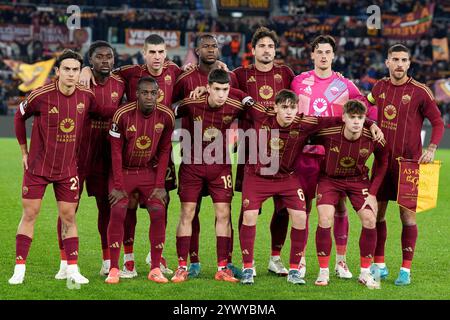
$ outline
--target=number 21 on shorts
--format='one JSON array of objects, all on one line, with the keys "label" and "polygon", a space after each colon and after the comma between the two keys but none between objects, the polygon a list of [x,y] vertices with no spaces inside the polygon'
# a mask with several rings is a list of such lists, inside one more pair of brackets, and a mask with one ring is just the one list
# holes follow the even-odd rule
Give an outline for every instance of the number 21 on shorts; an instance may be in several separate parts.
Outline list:
[{"label": "number 21 on shorts", "polygon": [[79,189],[78,184],[79,186],[79,180],[78,176],[74,176],[76,177],[73,177],[69,180],[72,184],[70,188],[70,190],[77,190]]}]

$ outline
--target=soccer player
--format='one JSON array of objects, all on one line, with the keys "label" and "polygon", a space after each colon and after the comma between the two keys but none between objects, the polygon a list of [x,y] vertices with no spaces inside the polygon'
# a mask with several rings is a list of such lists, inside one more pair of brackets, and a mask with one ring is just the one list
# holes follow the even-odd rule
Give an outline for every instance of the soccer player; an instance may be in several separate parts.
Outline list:
[{"label": "soccer player", "polygon": [[[157,102],[167,106],[171,106],[175,81],[182,71],[176,64],[166,59],[167,55],[166,45],[163,38],[156,34],[151,34],[145,39],[142,51],[145,60],[145,64],[141,65],[130,65],[121,67],[113,71],[121,77],[125,81],[126,89],[126,94],[128,102],[136,101],[137,84],[140,78],[148,76],[152,77],[158,82],[159,88],[159,93]],[[133,249],[135,234],[135,229],[137,221],[136,216],[138,203],[135,197],[130,197],[129,206],[125,221],[124,246],[124,265],[121,273],[121,277],[126,278],[132,278],[137,276],[137,272],[135,266]],[[175,168],[170,158],[167,173],[166,186],[167,192],[176,189],[176,177]],[[90,68],[83,68],[81,84],[89,85],[92,79],[94,82]],[[164,273],[170,274],[173,272],[168,267],[163,257],[161,269]]]},{"label": "soccer player", "polygon": [[[108,275],[110,267],[110,261],[107,237],[107,229],[109,221],[110,211],[110,207],[108,199],[108,179],[111,163],[110,145],[108,139],[108,132],[111,118],[99,117],[87,117],[83,129],[79,155],[78,160],[78,171],[80,191],[81,196],[84,182],[86,180],[86,188],[89,196],[95,196],[98,212],[98,230],[100,234],[103,260],[100,275]],[[125,86],[123,80],[118,76],[111,73],[114,63],[114,54],[113,49],[109,43],[104,41],[97,41],[92,43],[88,51],[89,60],[96,83],[92,88],[98,107],[110,106],[117,109],[121,103]],[[56,279],[66,279],[67,261],[61,237],[61,219],[58,219],[58,238],[61,255],[60,271],[55,276]]]},{"label": "soccer player", "polygon": [[[276,49],[279,44],[279,39],[275,32],[265,27],[261,27],[257,29],[252,38],[252,52],[255,58],[254,63],[247,67],[239,67],[233,70],[238,80],[239,89],[255,99],[257,103],[269,109],[274,107],[276,93],[283,89],[289,89],[294,76],[293,72],[287,65],[279,65],[274,63]],[[284,266],[280,258],[281,250],[284,244],[288,230],[289,216],[286,212],[279,214],[274,213],[270,224],[271,240],[271,254],[268,267],[269,271],[273,272],[279,275],[287,275],[288,271]],[[248,159],[248,147],[244,151],[244,159],[240,159],[237,168],[235,187],[235,191],[242,191],[242,179],[244,176],[244,164]],[[239,119],[239,128],[245,131],[252,127],[250,119]],[[242,211],[239,221],[239,228],[242,223]]]},{"label": "soccer player", "polygon": [[[389,71],[389,77],[379,80],[374,86],[368,99],[378,106],[378,121],[387,142],[391,149],[387,173],[377,195],[378,204],[377,229],[377,243],[374,261],[380,269],[380,273],[382,280],[388,276],[388,271],[384,259],[384,250],[387,233],[385,217],[387,206],[389,200],[397,200],[397,185],[399,172],[398,157],[416,160],[420,163],[429,163],[433,161],[437,147],[444,133],[444,124],[439,110],[430,89],[406,74],[410,66],[410,53],[408,48],[400,44],[389,47],[387,59],[385,63]],[[418,234],[415,213],[403,207],[399,207],[402,230],[401,240],[403,260],[401,269],[395,283],[397,285],[409,285],[411,281],[411,266]],[[424,118],[428,118],[432,126],[432,131],[430,143],[426,149],[422,151],[421,132]]]},{"label": "soccer player", "polygon": [[[175,123],[173,112],[167,107],[157,102],[159,89],[157,81],[150,77],[143,77],[138,82],[136,95],[138,99],[121,107],[114,115],[110,131],[111,138],[112,172],[109,197],[111,208],[111,215],[108,230],[108,238],[111,260],[111,268],[105,282],[115,284],[119,282],[119,261],[120,249],[124,233],[124,223],[128,205],[128,195],[138,192],[140,197],[140,203],[144,203],[150,215],[150,224],[149,235],[151,247],[152,262],[148,279],[158,283],[167,283],[168,281],[161,272],[160,267],[161,256],[165,241],[165,229],[167,194],[165,187],[165,177],[171,151],[171,137]],[[155,169],[154,165],[154,159],[158,162]]]},{"label": "soccer player", "polygon": [[[23,284],[26,269],[25,264],[34,232],[34,225],[38,216],[47,184],[53,184],[58,210],[58,214],[62,222],[62,239],[68,264],[66,273],[68,278],[79,284],[86,284],[90,281],[80,274],[77,264],[78,260],[79,241],[75,213],[79,199],[79,181],[77,173],[77,157],[85,118],[88,113],[97,113],[103,117],[112,114],[112,108],[98,109],[92,92],[77,85],[83,60],[80,55],[70,50],[65,50],[58,58],[55,63],[55,70],[57,81],[35,90],[22,102],[15,116],[15,131],[22,153],[22,161],[24,168],[22,195],[23,212],[16,236],[16,264],[13,275],[9,280],[10,284]],[[34,116],[30,150],[28,151],[26,135],[25,122],[30,116]]]},{"label": "soccer player", "polygon": [[[173,101],[178,101],[189,97],[190,93],[198,87],[207,86],[208,82],[208,75],[211,70],[219,68],[222,62],[218,60],[219,56],[218,40],[212,34],[204,34],[196,37],[196,47],[195,51],[199,59],[199,64],[195,66],[191,69],[182,73],[178,78],[175,84]],[[201,266],[199,256],[199,245],[200,223],[198,214],[201,206],[202,196],[208,196],[207,190],[203,190],[201,195],[197,201],[197,205],[194,218],[192,222],[192,229],[191,242],[189,252],[190,264],[188,270],[190,278],[194,278],[199,276],[201,270]],[[232,269],[237,275],[240,270],[232,265],[231,255],[232,251],[233,241],[230,242],[230,254],[228,268]],[[235,74],[230,71],[230,83],[231,87],[237,87],[237,80]],[[182,117],[182,128],[187,129],[190,122],[188,118]]]},{"label": "soccer player", "polygon": [[[299,97],[299,112],[313,116],[341,116],[343,112],[343,105],[350,99],[356,99],[364,102],[368,107],[370,119],[376,119],[376,111],[350,80],[338,74],[332,70],[332,64],[335,57],[336,45],[335,41],[330,35],[320,35],[311,42],[311,58],[314,63],[314,69],[296,76],[292,82],[291,88]],[[324,159],[324,150],[322,146],[307,144],[297,160],[297,167],[305,195],[307,207],[307,217],[311,211],[312,205],[316,190],[320,168],[320,164]],[[349,270],[346,261],[346,255],[348,235],[348,216],[345,204],[346,197],[342,197],[336,206],[333,231],[336,244],[336,255],[335,272],[338,277],[346,279],[352,278],[352,274]],[[306,272],[306,261],[303,255],[301,273],[303,277]]]},{"label": "soccer player", "polygon": [[[283,89],[276,95],[274,111],[268,113],[265,108],[255,105],[249,111],[249,118],[253,119],[253,125],[259,142],[253,144],[258,146],[258,157],[255,165],[250,162],[251,156],[245,166],[242,195],[242,205],[244,213],[242,225],[240,231],[240,240],[243,259],[243,276],[241,282],[245,284],[253,284],[253,255],[258,213],[264,201],[270,197],[277,197],[287,209],[292,222],[291,231],[291,243],[290,266],[287,281],[296,284],[305,284],[304,280],[300,277],[298,269],[306,238],[306,208],[304,196],[299,179],[294,170],[294,160],[298,152],[303,146],[306,141],[307,136],[329,125],[340,123],[340,118],[318,118],[303,116],[297,116],[298,110],[298,98],[295,93],[289,90]],[[273,172],[269,173],[267,166],[262,164],[261,157],[262,152],[278,159],[278,168],[272,168]],[[262,145],[266,146],[268,150],[262,150]],[[264,136],[266,142],[260,143]]]},{"label": "soccer player", "polygon": [[176,243],[179,267],[172,279],[173,282],[183,282],[188,279],[187,260],[191,240],[192,228],[192,221],[194,217],[198,199],[205,184],[213,201],[216,220],[216,234],[218,270],[214,278],[219,281],[238,282],[233,273],[227,266],[231,238],[230,211],[233,192],[231,166],[227,146],[226,131],[235,119],[243,113],[244,108],[239,100],[229,97],[230,83],[230,75],[222,69],[213,69],[208,76],[208,94],[198,99],[185,98],[176,108],[175,113],[177,117],[188,117],[189,121],[190,144],[183,147],[183,161],[180,167],[179,174],[180,185],[178,191],[181,203],[181,210],[179,223],[177,229],[177,239]]},{"label": "soccer player", "polygon": [[[384,140],[377,142],[373,141],[370,131],[364,127],[366,116],[366,105],[356,100],[349,100],[344,105],[344,112],[342,116],[343,124],[321,130],[313,137],[314,142],[324,147],[325,153],[325,160],[322,164],[317,189],[317,208],[319,216],[318,226],[316,232],[316,247],[320,268],[319,275],[315,283],[319,286],[326,286],[329,282],[329,271],[328,267],[332,244],[331,229],[336,205],[344,195],[348,196],[362,223],[362,229],[359,242],[360,250],[360,260],[361,272],[358,280],[370,289],[379,288],[379,282],[375,281],[370,271],[370,267],[375,251],[377,233],[375,229],[377,210],[376,194],[387,170],[388,157],[389,153]],[[373,179],[371,183],[368,174],[370,169],[365,165],[372,152],[375,156],[376,168],[372,174]]]}]

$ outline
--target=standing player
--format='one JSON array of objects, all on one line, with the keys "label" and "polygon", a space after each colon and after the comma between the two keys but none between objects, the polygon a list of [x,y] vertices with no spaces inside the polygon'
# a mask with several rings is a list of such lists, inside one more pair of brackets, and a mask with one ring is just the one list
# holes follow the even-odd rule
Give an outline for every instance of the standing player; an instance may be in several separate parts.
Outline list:
[{"label": "standing player", "polygon": [[[370,272],[370,267],[374,254],[376,243],[376,229],[375,229],[377,210],[376,194],[386,172],[388,159],[388,149],[384,147],[385,143],[384,139],[379,142],[374,142],[370,131],[363,126],[366,116],[366,106],[357,100],[350,100],[345,103],[342,117],[344,124],[324,129],[318,132],[314,138],[314,142],[325,147],[325,160],[322,164],[317,191],[317,208],[319,216],[318,226],[316,232],[316,246],[320,269],[319,276],[314,284],[325,287],[329,282],[329,271],[328,267],[332,244],[331,229],[336,206],[343,194],[348,196],[362,223],[362,229],[359,242],[360,250],[360,260],[361,272],[358,280],[371,289],[379,288],[379,282],[376,282]],[[372,174],[373,182],[368,179],[369,168],[365,165],[372,152],[375,156],[376,168]]]},{"label": "standing player", "polygon": [[[151,34],[144,40],[144,46],[142,51],[145,61],[145,65],[131,65],[122,67],[113,71],[121,77],[125,81],[126,89],[126,94],[128,102],[136,101],[137,84],[140,78],[149,76],[154,78],[158,82],[159,88],[159,93],[157,102],[167,106],[171,106],[174,86],[177,78],[181,73],[181,69],[174,63],[166,59],[167,55],[166,45],[163,38],[156,34]],[[137,200],[130,199],[125,222],[124,245],[124,266],[121,275],[124,278],[132,278],[137,276],[135,266],[133,249],[136,225]],[[170,160],[166,177],[166,189],[169,191],[176,189],[176,177],[175,168],[171,160]],[[82,74],[83,84],[89,85],[92,78],[92,73],[90,68],[84,68]],[[163,257],[161,269],[164,273],[173,273],[168,268]]]},{"label": "standing player", "polygon": [[[108,199],[108,176],[111,164],[111,158],[110,145],[108,139],[108,132],[111,118],[101,117],[87,117],[84,126],[81,142],[78,163],[78,173],[80,185],[80,196],[82,192],[84,181],[86,181],[86,188],[89,196],[95,196],[98,212],[98,230],[100,234],[103,260],[100,275],[108,275],[110,267],[110,261],[107,237],[107,231],[110,214],[110,207]],[[92,67],[92,72],[97,83],[92,87],[98,107],[111,107],[118,108],[122,100],[125,86],[123,81],[118,76],[111,73],[114,63],[114,54],[113,49],[109,43],[104,41],[97,41],[92,43],[88,51],[89,60]],[[67,261],[61,237],[61,220],[58,218],[58,237],[61,255],[61,260],[60,269],[54,278],[59,279],[66,279]]]},{"label": "standing player", "polygon": [[[375,263],[379,266],[381,278],[387,278],[388,272],[384,259],[384,250],[387,233],[385,217],[387,206],[389,200],[396,200],[399,169],[397,158],[413,159],[421,163],[429,163],[433,161],[437,147],[444,133],[444,126],[439,109],[429,88],[421,83],[408,76],[407,72],[410,66],[410,53],[408,48],[401,44],[397,44],[389,48],[386,65],[389,70],[389,78],[383,78],[375,84],[369,98],[378,108],[378,120],[387,142],[391,149],[387,174],[377,195],[378,202],[377,231],[377,245],[375,253]],[[418,233],[415,213],[403,207],[399,207],[401,221],[403,226],[401,238],[403,259],[399,275],[395,282],[396,285],[408,285],[411,281],[410,270]],[[430,143],[427,149],[422,152],[421,131],[425,117],[431,121],[432,131]]]},{"label": "standing player", "polygon": [[[332,63],[335,57],[336,45],[335,40],[330,36],[322,35],[315,38],[311,44],[311,58],[314,63],[314,69],[296,76],[292,83],[291,89],[299,96],[299,112],[313,116],[341,116],[343,112],[343,105],[350,99],[356,99],[362,101],[368,105],[365,98],[351,81],[343,77],[332,70]],[[312,203],[315,195],[320,168],[320,164],[324,158],[324,151],[323,146],[307,144],[297,160],[297,168],[305,194],[308,216],[311,211]],[[336,244],[336,255],[335,272],[338,277],[346,279],[352,278],[352,274],[349,270],[346,261],[346,254],[348,234],[348,217],[344,195],[336,205],[333,231]],[[369,118],[376,118],[375,108],[369,106]],[[303,256],[301,272],[303,277],[306,272],[306,262]]]},{"label": "standing player", "polygon": [[[220,67],[222,63],[218,60],[219,56],[219,49],[217,40],[212,34],[204,34],[196,37],[196,47],[195,51],[199,59],[199,64],[193,67],[191,70],[183,72],[178,78],[175,84],[173,101],[178,101],[189,97],[190,93],[198,87],[207,86],[208,82],[208,76],[209,72]],[[189,250],[190,265],[188,270],[190,278],[198,277],[200,273],[201,267],[199,257],[199,245],[200,223],[198,214],[201,206],[202,196],[208,195],[206,190],[204,190],[198,200],[194,218],[192,222],[192,229],[191,242]],[[231,87],[237,87],[237,80],[235,74],[230,72],[230,83]],[[232,265],[231,256],[233,241],[231,241],[230,255],[228,267],[232,269],[236,274],[239,270]],[[190,122],[188,118],[182,117],[182,128],[187,129]]]},{"label": "standing player", "polygon": [[[111,205],[111,216],[108,228],[108,240],[111,258],[111,268],[105,283],[115,284],[119,282],[119,261],[120,249],[124,233],[124,223],[128,205],[128,195],[138,192],[140,197],[140,202],[144,203],[150,215],[151,222],[149,232],[151,248],[152,262],[148,279],[158,283],[164,283],[168,282],[160,270],[160,260],[165,241],[165,221],[167,198],[167,193],[165,189],[165,177],[171,151],[171,137],[175,123],[173,112],[165,106],[157,102],[159,88],[156,80],[150,77],[143,77],[138,81],[137,94],[138,101],[124,105],[115,113],[110,132],[111,138],[112,172],[109,198]],[[158,162],[156,168],[153,167],[155,158]]]},{"label": "standing player", "polygon": [[[77,86],[82,62],[81,55],[70,50],[65,50],[58,58],[55,64],[55,69],[57,81],[33,91],[20,106],[15,116],[15,125],[16,135],[22,151],[22,161],[24,168],[24,174],[22,190],[22,198],[23,212],[16,236],[16,264],[13,275],[9,280],[10,284],[23,284],[25,273],[25,264],[34,232],[34,225],[40,210],[42,199],[48,184],[53,184],[58,208],[58,214],[62,221],[62,239],[67,259],[67,277],[80,284],[87,284],[89,280],[80,274],[77,264],[78,258],[78,235],[75,214],[79,198],[79,182],[77,172],[77,156],[84,122],[88,112],[98,112],[92,91]],[[28,152],[26,135],[25,120],[34,115],[34,120],[31,141],[30,151]],[[108,108],[101,111],[103,116],[108,116],[112,109]]]},{"label": "standing player", "polygon": [[238,282],[231,269],[227,269],[227,265],[231,240],[230,207],[233,191],[231,170],[226,133],[235,119],[243,112],[244,108],[239,101],[229,96],[230,84],[230,78],[228,73],[221,69],[214,69],[208,76],[208,95],[204,96],[199,99],[185,99],[180,103],[175,112],[177,117],[188,117],[189,121],[190,146],[183,148],[183,162],[180,167],[179,174],[180,185],[178,191],[181,203],[181,210],[180,219],[177,230],[177,251],[179,266],[172,280],[174,282],[184,282],[188,279],[187,258],[191,241],[192,224],[198,199],[205,185],[214,203],[216,222],[216,234],[218,270],[214,278],[219,281]]},{"label": "standing player", "polygon": [[[255,99],[257,103],[261,105],[265,108],[271,109],[275,104],[275,99],[276,93],[283,89],[289,89],[294,76],[293,72],[287,65],[278,65],[274,63],[276,47],[279,45],[279,40],[275,32],[261,26],[255,33],[252,38],[252,52],[255,58],[254,64],[247,67],[239,67],[233,71],[238,79],[239,88],[247,94]],[[281,261],[280,254],[286,238],[288,227],[289,217],[286,211],[284,214],[273,214],[270,226],[271,236],[271,247],[272,251],[268,267],[269,271],[273,272],[280,275],[287,275],[288,272]],[[244,159],[240,159],[237,168],[235,187],[235,191],[242,191],[242,179],[244,175],[244,164],[248,159],[248,147],[245,151]],[[243,118],[239,120],[239,128],[245,131],[251,127],[251,120]],[[239,221],[239,228],[242,223],[242,211]]]}]

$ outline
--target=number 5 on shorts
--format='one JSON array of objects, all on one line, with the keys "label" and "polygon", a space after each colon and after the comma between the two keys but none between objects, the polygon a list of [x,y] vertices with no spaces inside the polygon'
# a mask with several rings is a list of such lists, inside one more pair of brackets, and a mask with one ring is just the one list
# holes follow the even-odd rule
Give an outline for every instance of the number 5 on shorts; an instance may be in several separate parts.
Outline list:
[{"label": "number 5 on shorts", "polygon": [[305,198],[303,190],[301,188],[297,190],[298,195],[300,200],[303,201],[305,201]]},{"label": "number 5 on shorts", "polygon": [[70,188],[70,190],[78,190],[79,180],[78,176],[77,176],[70,178],[70,181],[72,184]]},{"label": "number 5 on shorts", "polygon": [[226,175],[228,176],[221,176],[221,180],[222,179],[224,183],[224,187],[225,189],[232,188],[232,180],[231,175]]}]

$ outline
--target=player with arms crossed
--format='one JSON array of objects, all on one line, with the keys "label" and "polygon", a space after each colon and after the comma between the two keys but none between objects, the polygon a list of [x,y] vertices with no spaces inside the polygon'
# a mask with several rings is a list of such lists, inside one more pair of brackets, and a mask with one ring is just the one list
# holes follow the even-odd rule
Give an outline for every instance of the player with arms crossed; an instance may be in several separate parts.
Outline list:
[{"label": "player with arms crossed", "polygon": [[[373,141],[370,131],[364,127],[366,116],[366,106],[357,100],[350,100],[345,103],[342,117],[344,124],[323,129],[312,138],[314,142],[324,147],[325,151],[324,160],[321,165],[321,170],[318,183],[317,194],[317,208],[319,216],[318,226],[316,232],[316,246],[320,269],[315,285],[326,286],[329,282],[329,271],[328,267],[332,244],[331,231],[336,204],[341,200],[343,194],[348,196],[362,223],[362,229],[359,242],[360,250],[360,260],[361,272],[358,280],[371,289],[379,287],[379,283],[375,281],[370,272],[370,267],[374,254],[376,243],[376,229],[375,229],[377,210],[376,194],[386,172],[389,152],[385,145],[384,139],[379,142]],[[373,180],[369,180],[369,168],[365,165],[372,152],[375,156],[376,168],[372,174]]]},{"label": "player with arms crossed", "polygon": [[[314,69],[296,76],[292,82],[291,88],[299,97],[299,112],[313,116],[341,116],[343,112],[343,105],[350,99],[356,99],[364,102],[369,108],[368,116],[372,119],[376,119],[376,108],[372,107],[350,79],[345,78],[332,70],[332,64],[335,56],[336,46],[335,40],[330,36],[322,35],[315,38],[311,44],[311,58],[314,64]],[[320,168],[320,164],[324,158],[324,150],[322,146],[307,144],[297,160],[297,168],[305,194],[307,206],[307,214],[311,213],[312,203],[315,195]],[[349,270],[346,261],[346,254],[348,235],[348,216],[345,204],[346,197],[342,197],[336,206],[333,231],[336,244],[336,257],[335,270],[337,277],[345,279],[352,278],[352,274]],[[301,273],[304,278],[306,271],[306,261],[303,255]]]},{"label": "player with arms crossed", "polygon": [[[385,279],[389,274],[384,259],[384,251],[387,234],[385,215],[389,199],[396,201],[399,170],[397,158],[411,159],[416,160],[420,163],[429,163],[433,161],[437,147],[444,133],[444,124],[439,110],[430,89],[425,85],[408,76],[407,72],[410,66],[410,53],[408,48],[400,44],[396,44],[389,48],[386,65],[389,70],[389,77],[379,80],[374,86],[368,100],[377,105],[378,111],[378,122],[384,133],[387,144],[391,150],[387,173],[377,195],[378,204],[377,229],[377,243],[374,260],[380,269],[381,278]],[[399,207],[402,229],[401,240],[403,260],[398,277],[395,281],[396,285],[409,285],[411,281],[410,270],[418,234],[416,220],[416,213],[403,207]],[[430,120],[432,127],[431,139],[428,147],[422,152],[421,131],[425,117]]]},{"label": "player with arms crossed", "polygon": [[[79,199],[79,181],[77,173],[77,157],[84,123],[88,113],[96,113],[102,116],[111,116],[115,110],[111,108],[97,109],[94,94],[89,90],[77,85],[83,60],[79,54],[70,50],[66,50],[56,59],[55,70],[57,81],[34,90],[20,106],[16,113],[14,122],[16,134],[22,153],[22,161],[24,168],[24,173],[22,189],[22,199],[23,211],[16,237],[16,264],[13,275],[9,280],[10,284],[23,284],[26,269],[25,264],[34,232],[34,225],[39,214],[42,201],[47,185],[53,184],[58,210],[58,214],[62,222],[62,239],[68,264],[66,272],[66,277],[79,284],[87,284],[89,280],[80,274],[77,264],[78,260],[79,241],[75,215]],[[30,150],[28,152],[26,133],[25,120],[34,116]]]},{"label": "player with arms crossed", "polygon": [[[150,224],[149,235],[151,248],[152,262],[148,279],[158,283],[164,283],[168,282],[160,270],[160,260],[165,241],[165,225],[167,202],[167,193],[165,189],[165,177],[171,151],[171,137],[175,123],[173,112],[167,107],[157,102],[159,88],[156,80],[150,77],[143,77],[138,82],[137,96],[138,100],[123,106],[114,115],[110,132],[111,138],[112,172],[109,198],[111,205],[111,215],[108,230],[108,238],[111,260],[111,268],[105,283],[115,284],[119,282],[119,261],[120,249],[124,233],[124,223],[128,205],[128,195],[138,192],[140,199],[140,203],[144,203],[150,215]],[[154,167],[154,158],[158,159],[158,165]]]}]

